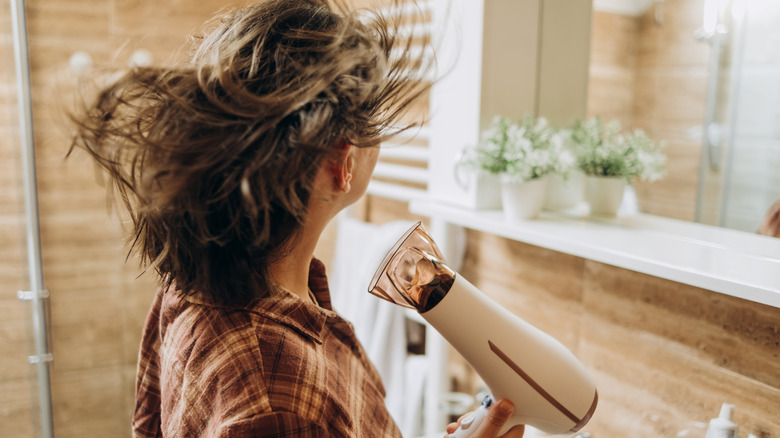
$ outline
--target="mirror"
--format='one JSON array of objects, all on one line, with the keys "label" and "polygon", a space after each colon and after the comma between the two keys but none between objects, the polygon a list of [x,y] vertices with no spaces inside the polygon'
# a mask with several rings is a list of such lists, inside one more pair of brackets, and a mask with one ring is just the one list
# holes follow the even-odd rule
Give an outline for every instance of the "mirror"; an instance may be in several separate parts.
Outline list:
[{"label": "mirror", "polygon": [[594,0],[589,76],[588,115],[619,120],[624,127],[644,129],[653,139],[666,142],[667,174],[662,180],[652,183],[639,182],[634,185],[641,211],[650,214],[755,232],[769,208],[780,196],[780,121],[780,27],[780,2],[768,0]]}]

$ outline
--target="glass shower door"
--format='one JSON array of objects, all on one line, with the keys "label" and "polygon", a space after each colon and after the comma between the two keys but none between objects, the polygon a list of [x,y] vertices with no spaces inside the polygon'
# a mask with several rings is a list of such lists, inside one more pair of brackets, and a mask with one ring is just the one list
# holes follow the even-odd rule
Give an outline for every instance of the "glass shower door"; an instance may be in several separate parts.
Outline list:
[{"label": "glass shower door", "polygon": [[0,2],[0,158],[0,284],[2,288],[0,295],[0,425],[0,437],[39,436],[36,420],[38,416],[35,370],[28,362],[27,358],[33,352],[30,313],[30,303],[17,299],[17,291],[28,289],[27,252],[25,242],[25,220],[19,126],[10,5],[8,2]]},{"label": "glass shower door", "polygon": [[[776,25],[780,20],[780,3],[773,0],[732,0],[720,12],[716,34],[711,43],[714,49],[710,72],[710,91],[707,102],[709,119],[705,126],[700,185],[697,203],[697,221],[755,233],[769,207],[780,197],[780,89],[780,29]],[[718,37],[722,39],[720,50],[716,50]]]},{"label": "glass shower door", "polygon": [[27,71],[26,60],[14,55],[26,54],[26,41],[18,39],[20,32],[24,33],[18,4],[3,2],[0,11],[0,283],[0,401],[0,437],[48,437],[52,435],[48,363],[49,359],[45,317],[46,305],[45,294],[31,292],[43,290],[40,268],[40,247],[37,237],[37,202],[34,197],[35,174],[27,171],[34,167],[32,149],[24,150],[25,144],[31,141],[31,129],[24,121],[29,113],[28,97],[20,71]]}]

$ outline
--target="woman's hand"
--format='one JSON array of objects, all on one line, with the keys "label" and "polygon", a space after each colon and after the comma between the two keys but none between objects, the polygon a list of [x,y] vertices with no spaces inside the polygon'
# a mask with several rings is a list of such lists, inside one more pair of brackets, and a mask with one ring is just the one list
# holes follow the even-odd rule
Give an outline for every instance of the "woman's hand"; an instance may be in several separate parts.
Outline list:
[{"label": "woman's hand", "polygon": [[[515,408],[513,403],[506,399],[501,399],[487,409],[487,415],[467,436],[471,438],[496,438],[498,433],[514,412]],[[500,437],[505,438],[522,438],[524,434],[524,425],[517,425]],[[457,430],[463,420],[475,412],[471,412],[460,417],[457,422],[449,424],[446,429],[447,435],[444,437],[447,438]]]}]

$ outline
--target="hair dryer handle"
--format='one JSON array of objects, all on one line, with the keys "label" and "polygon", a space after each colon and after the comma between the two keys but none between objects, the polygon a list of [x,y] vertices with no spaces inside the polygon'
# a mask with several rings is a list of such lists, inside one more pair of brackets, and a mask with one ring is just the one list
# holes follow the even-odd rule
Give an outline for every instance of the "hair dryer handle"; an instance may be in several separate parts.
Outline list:
[{"label": "hair dryer handle", "polygon": [[461,420],[458,428],[451,434],[449,434],[447,438],[467,438],[478,428],[480,423],[488,416],[488,409],[493,405],[493,398],[489,395],[484,398],[480,407],[466,416]]}]

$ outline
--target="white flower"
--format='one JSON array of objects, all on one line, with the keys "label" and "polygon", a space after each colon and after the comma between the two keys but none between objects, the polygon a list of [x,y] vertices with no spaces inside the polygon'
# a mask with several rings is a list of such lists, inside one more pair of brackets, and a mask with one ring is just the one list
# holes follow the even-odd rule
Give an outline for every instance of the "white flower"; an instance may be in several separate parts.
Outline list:
[{"label": "white flower", "polygon": [[526,181],[541,177],[554,171],[565,176],[576,165],[577,157],[571,149],[570,132],[556,130],[543,116],[535,119],[529,115],[518,122],[513,122],[501,117],[494,118],[491,126],[482,132],[480,144],[464,152],[463,163],[477,172],[501,175],[505,180]]},{"label": "white flower", "polygon": [[570,139],[575,144],[578,151],[578,165],[587,174],[601,176],[616,176],[623,177],[629,180],[636,178],[651,180],[656,180],[662,177],[665,158],[662,152],[663,144],[654,143],[642,130],[636,130],[628,134],[621,133],[620,125],[616,120],[605,124],[599,118],[595,118],[582,122],[577,122],[572,129]]}]

